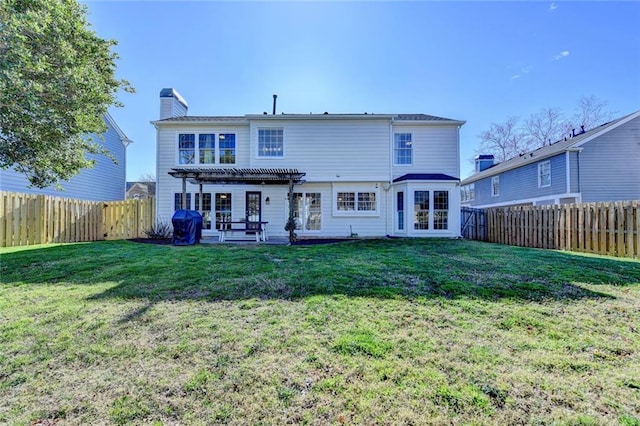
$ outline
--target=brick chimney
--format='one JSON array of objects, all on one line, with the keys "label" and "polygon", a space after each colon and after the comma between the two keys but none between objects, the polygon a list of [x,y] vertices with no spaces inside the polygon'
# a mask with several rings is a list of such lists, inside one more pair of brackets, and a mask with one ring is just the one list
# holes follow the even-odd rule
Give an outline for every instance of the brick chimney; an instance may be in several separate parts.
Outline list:
[{"label": "brick chimney", "polygon": [[188,110],[188,106],[186,102],[176,90],[172,88],[163,88],[160,93],[160,120],[168,118],[186,116]]}]

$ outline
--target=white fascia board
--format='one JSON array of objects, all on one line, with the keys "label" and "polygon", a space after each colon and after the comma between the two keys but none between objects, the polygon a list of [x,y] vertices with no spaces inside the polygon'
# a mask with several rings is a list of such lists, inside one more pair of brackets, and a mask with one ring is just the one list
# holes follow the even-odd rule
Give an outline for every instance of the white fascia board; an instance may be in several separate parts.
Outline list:
[{"label": "white fascia board", "polygon": [[130,144],[134,142],[128,138],[120,128],[115,121],[111,115],[108,112],[104,114],[104,116],[105,120],[114,128],[125,148]]},{"label": "white fascia board", "polygon": [[266,114],[246,114],[245,116],[247,119],[256,121],[261,120],[319,120],[389,120],[393,118],[393,115],[383,114],[369,114],[365,115],[361,114],[288,114],[273,115]]}]

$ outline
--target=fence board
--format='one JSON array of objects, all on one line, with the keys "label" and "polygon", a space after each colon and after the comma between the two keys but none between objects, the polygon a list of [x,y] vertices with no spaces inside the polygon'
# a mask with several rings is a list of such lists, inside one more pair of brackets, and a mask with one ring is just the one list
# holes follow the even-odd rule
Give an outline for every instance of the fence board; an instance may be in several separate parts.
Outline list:
[{"label": "fence board", "polygon": [[[640,202],[636,200],[624,202],[606,202],[544,206],[522,206],[490,208],[483,211],[486,226],[485,241],[522,246],[595,253],[603,255],[633,258],[640,258]],[[465,238],[481,239],[473,233],[463,234]]]},{"label": "fence board", "polygon": [[0,191],[0,246],[13,246],[68,242],[94,241],[108,239],[140,238],[145,236],[144,231],[155,223],[155,199],[98,202],[40,195],[25,194]]}]

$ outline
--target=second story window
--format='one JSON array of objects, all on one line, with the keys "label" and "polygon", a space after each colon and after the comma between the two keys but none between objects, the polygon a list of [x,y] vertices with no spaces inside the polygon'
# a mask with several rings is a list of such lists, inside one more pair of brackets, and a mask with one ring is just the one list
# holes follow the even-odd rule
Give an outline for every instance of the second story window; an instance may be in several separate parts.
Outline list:
[{"label": "second story window", "polygon": [[542,188],[543,187],[547,187],[551,185],[551,172],[550,161],[545,161],[538,164],[538,187]]},{"label": "second story window", "polygon": [[394,165],[412,165],[412,133],[395,133],[394,136]]},{"label": "second story window", "polygon": [[284,148],[283,129],[258,129],[258,157],[284,157]]},{"label": "second story window", "polygon": [[235,164],[236,153],[236,149],[235,134],[221,134],[218,136],[219,140],[219,164]]},{"label": "second story window", "polygon": [[466,185],[461,188],[461,201],[465,202],[467,201],[471,201],[475,199],[475,185],[473,182],[472,184]]},{"label": "second story window", "polygon": [[491,190],[492,196],[499,196],[500,194],[500,181],[499,176],[493,176],[491,180]]},{"label": "second story window", "polygon": [[236,164],[236,134],[230,133],[179,133],[177,145],[177,163],[181,165],[209,165]]},{"label": "second story window", "polygon": [[199,160],[200,164],[215,164],[215,134],[199,134]]},{"label": "second story window", "polygon": [[179,164],[195,164],[195,134],[179,134]]}]

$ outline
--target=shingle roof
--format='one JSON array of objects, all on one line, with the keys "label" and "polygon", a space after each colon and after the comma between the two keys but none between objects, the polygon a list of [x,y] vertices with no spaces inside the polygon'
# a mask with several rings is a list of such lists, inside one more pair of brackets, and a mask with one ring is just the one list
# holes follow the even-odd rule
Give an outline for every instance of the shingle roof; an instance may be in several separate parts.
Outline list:
[{"label": "shingle roof", "polygon": [[418,121],[458,121],[456,120],[430,115],[418,113],[419,114],[397,114],[396,117],[397,120]]},{"label": "shingle roof", "polygon": [[445,174],[433,174],[413,173],[409,173],[411,174],[406,174],[397,178],[392,181],[395,182],[399,182],[411,180],[427,180],[450,181],[459,181],[459,179]]},{"label": "shingle roof", "polygon": [[303,119],[310,118],[315,119],[348,118],[389,119],[391,118],[400,121],[433,121],[442,122],[461,123],[460,121],[426,114],[384,114],[362,113],[347,113],[294,114],[283,113],[275,115],[265,114],[249,114],[242,116],[186,116],[172,117],[155,121],[153,123],[181,122],[245,122],[250,119],[279,119],[288,118]]},{"label": "shingle roof", "polygon": [[560,140],[550,145],[542,147],[530,152],[525,153],[497,164],[489,168],[464,179],[461,183],[463,185],[471,183],[487,177],[496,175],[502,172],[533,163],[552,156],[557,155],[571,148],[576,147],[586,142],[595,137],[607,132],[628,121],[635,118],[640,117],[640,111],[635,112],[627,115],[589,130],[573,137]]}]

